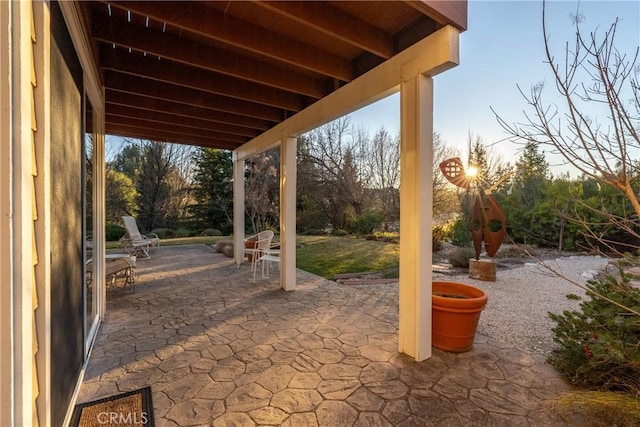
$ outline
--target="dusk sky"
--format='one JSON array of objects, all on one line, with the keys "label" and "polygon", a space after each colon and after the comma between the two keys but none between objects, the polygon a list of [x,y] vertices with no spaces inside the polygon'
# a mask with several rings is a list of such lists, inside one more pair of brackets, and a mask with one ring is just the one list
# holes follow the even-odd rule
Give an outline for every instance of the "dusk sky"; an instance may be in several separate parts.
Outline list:
[{"label": "dusk sky", "polygon": [[[518,90],[517,84],[526,92],[535,84],[545,81],[544,97],[551,102],[558,100],[549,67],[545,62],[541,19],[542,1],[492,1],[470,0],[468,8],[468,29],[460,36],[460,65],[439,75],[434,78],[434,130],[439,132],[447,145],[458,146],[465,159],[469,131],[480,136],[489,144],[495,143],[496,149],[506,160],[511,162],[519,156],[519,145],[503,140],[507,136],[496,120],[490,106],[509,122],[523,121],[525,102]],[[618,17],[619,19],[616,41],[617,49],[632,57],[640,43],[640,1],[581,1],[582,31],[587,34],[597,29],[597,34],[603,34]],[[554,55],[561,60],[567,40],[571,44],[575,39],[575,29],[571,23],[579,4],[575,1],[551,1],[547,5],[548,30]],[[351,115],[352,123],[363,127],[373,134],[382,126],[394,134],[399,130],[399,95],[396,94]],[[558,163],[552,157],[550,163]]]}]

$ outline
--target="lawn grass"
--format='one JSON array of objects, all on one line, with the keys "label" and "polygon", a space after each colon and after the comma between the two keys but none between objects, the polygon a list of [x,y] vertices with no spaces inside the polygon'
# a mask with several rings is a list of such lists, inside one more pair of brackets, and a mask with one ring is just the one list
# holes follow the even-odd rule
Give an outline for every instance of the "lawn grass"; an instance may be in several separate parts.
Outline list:
[{"label": "lawn grass", "polygon": [[[297,236],[298,249],[297,254],[297,267],[301,269],[332,280],[335,274],[378,271],[387,277],[397,277],[399,265],[399,244],[393,243],[371,241],[348,236]],[[211,245],[221,239],[229,239],[229,236],[200,236],[194,237],[161,239],[161,246],[166,246],[192,244],[204,244]],[[121,248],[120,242],[107,242],[107,249]]]},{"label": "lawn grass", "polygon": [[[202,244],[209,245],[213,244],[219,240],[225,238],[229,238],[224,236],[198,236],[194,237],[189,237],[173,238],[161,239],[161,246],[185,245],[188,244]],[[113,249],[120,248],[121,246],[120,242],[116,241],[106,242],[106,249]]]},{"label": "lawn grass", "polygon": [[397,272],[399,264],[399,244],[373,241],[346,236],[298,236],[297,241],[299,245],[297,252],[297,266],[301,269],[332,280],[335,274],[371,271],[390,272]]}]

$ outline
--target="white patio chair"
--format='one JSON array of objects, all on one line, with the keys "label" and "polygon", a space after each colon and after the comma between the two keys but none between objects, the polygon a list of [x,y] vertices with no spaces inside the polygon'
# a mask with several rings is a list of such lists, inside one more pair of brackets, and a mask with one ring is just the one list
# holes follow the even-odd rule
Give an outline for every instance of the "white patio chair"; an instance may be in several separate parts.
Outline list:
[{"label": "white patio chair", "polygon": [[256,280],[257,265],[261,262],[260,258],[271,248],[271,242],[274,235],[273,231],[266,230],[247,238],[246,237],[245,242],[249,241],[249,242],[253,241],[252,247],[245,247],[245,252],[250,256],[252,265],[253,277],[253,284]]},{"label": "white patio chair", "polygon": [[140,233],[135,219],[131,216],[121,216],[127,233],[127,235],[120,239],[123,248],[127,253],[141,257],[148,258],[150,257],[149,250],[154,246],[159,247],[160,243],[160,239],[157,234],[153,233],[144,235]]}]

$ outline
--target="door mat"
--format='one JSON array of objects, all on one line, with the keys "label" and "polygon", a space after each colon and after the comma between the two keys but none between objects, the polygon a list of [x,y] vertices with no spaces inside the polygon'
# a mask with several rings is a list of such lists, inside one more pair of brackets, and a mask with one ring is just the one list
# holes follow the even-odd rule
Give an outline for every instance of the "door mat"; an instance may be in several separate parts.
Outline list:
[{"label": "door mat", "polygon": [[70,424],[71,427],[118,426],[154,427],[153,406],[151,392],[151,387],[146,387],[141,389],[120,394],[90,402],[79,404],[75,406]]}]

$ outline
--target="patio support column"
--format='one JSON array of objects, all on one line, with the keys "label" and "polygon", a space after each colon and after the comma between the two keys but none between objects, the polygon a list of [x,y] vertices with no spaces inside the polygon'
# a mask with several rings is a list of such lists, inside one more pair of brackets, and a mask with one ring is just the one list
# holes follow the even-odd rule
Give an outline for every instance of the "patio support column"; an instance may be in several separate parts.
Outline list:
[{"label": "patio support column", "polygon": [[234,236],[234,258],[238,268],[243,260],[245,255],[244,250],[245,218],[245,208],[244,160],[239,160],[234,152],[233,159],[233,214]]},{"label": "patio support column", "polygon": [[295,289],[296,285],[296,189],[297,167],[296,157],[297,147],[297,138],[293,137],[284,137],[281,142],[280,171],[280,246],[281,250],[280,257],[280,280],[281,288],[286,291],[291,291]]},{"label": "patio support column", "polygon": [[400,198],[400,273],[399,296],[399,351],[413,357],[417,362],[431,357],[431,336],[432,244],[432,233],[431,224],[432,210],[433,112],[433,83],[432,78],[421,73],[412,61],[403,66],[401,89],[401,175]]},{"label": "patio support column", "polygon": [[[94,178],[93,189],[93,201],[94,223],[92,232],[94,237],[93,241],[94,245],[94,272],[95,276],[91,279],[95,281],[97,288],[97,297],[96,301],[99,319],[103,319],[106,313],[106,288],[104,256],[106,252],[106,234],[105,230],[106,220],[106,206],[105,183],[106,174],[105,145],[105,136],[104,134],[105,124],[104,101],[101,101],[98,107],[94,106],[94,112],[93,116],[94,126],[94,155],[93,174]],[[95,262],[98,258],[100,262]]]},{"label": "patio support column", "polygon": [[33,136],[36,124],[34,95],[32,77],[36,77],[33,60],[35,39],[32,35],[32,2],[0,2],[0,229],[0,425],[35,425],[36,372],[34,365],[34,351],[36,347],[34,325],[35,283],[34,262],[37,258],[35,252],[34,218],[37,211],[34,202],[34,160]]}]

